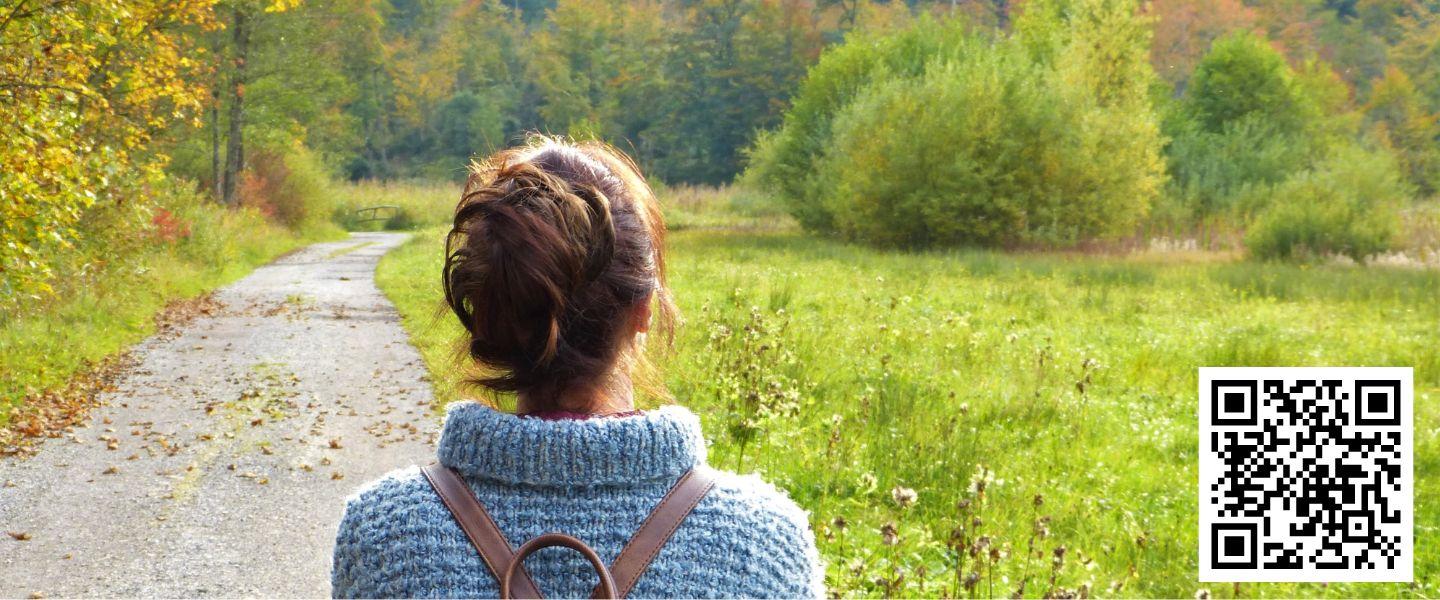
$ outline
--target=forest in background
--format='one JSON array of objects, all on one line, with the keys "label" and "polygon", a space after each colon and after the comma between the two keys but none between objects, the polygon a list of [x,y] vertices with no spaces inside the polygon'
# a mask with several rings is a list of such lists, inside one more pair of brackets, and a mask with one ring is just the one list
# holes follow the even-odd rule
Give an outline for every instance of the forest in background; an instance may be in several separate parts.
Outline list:
[{"label": "forest in background", "polygon": [[[687,319],[663,365],[669,390],[704,421],[712,465],[761,473],[807,509],[835,596],[1060,597],[1434,597],[1440,554],[1432,551],[1440,506],[1418,503],[1414,583],[1208,585],[1196,581],[1195,366],[1200,365],[1413,365],[1417,423],[1437,421],[1440,270],[1436,143],[1440,93],[1440,3],[1435,0],[940,0],[926,3],[847,0],[486,1],[278,0],[0,0],[0,295],[0,457],[67,434],[127,371],[125,349],[190,318],[250,312],[252,307],[219,307],[206,294],[295,248],[369,226],[414,231],[412,240],[380,262],[375,276],[428,367],[437,406],[468,395],[453,348],[461,325],[436,313],[442,241],[465,162],[535,131],[605,139],[634,154],[655,183],[670,226],[670,283]],[[1416,434],[1416,497],[1440,494],[1440,436]],[[328,320],[341,315],[299,294],[279,305]],[[399,204],[382,223],[359,222],[355,207]],[[201,408],[194,397],[165,397],[180,410]],[[1352,267],[1346,258],[1408,267]]]},{"label": "forest in background", "polygon": [[1426,242],[1437,212],[1424,202],[1440,182],[1440,3],[1433,0],[1029,0],[868,1],[864,0],[412,0],[251,0],[119,1],[19,0],[0,10],[0,117],[15,125],[0,133],[4,222],[0,229],[0,304],[13,313],[108,267],[120,248],[183,243],[223,206],[233,219],[261,218],[294,231],[322,232],[337,215],[333,182],[363,179],[457,180],[470,160],[536,132],[605,139],[633,154],[656,183],[721,185],[736,180],[775,196],[807,229],[883,245],[1063,246],[1134,235],[1188,237],[1214,229],[1240,236],[1256,256],[1347,255],[1357,260]]}]

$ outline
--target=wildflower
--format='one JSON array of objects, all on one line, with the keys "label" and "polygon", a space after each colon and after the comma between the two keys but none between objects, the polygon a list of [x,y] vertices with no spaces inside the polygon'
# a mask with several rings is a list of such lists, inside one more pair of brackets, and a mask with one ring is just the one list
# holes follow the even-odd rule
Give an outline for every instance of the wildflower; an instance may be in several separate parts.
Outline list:
[{"label": "wildflower", "polygon": [[1063,564],[1067,549],[1063,546],[1057,546],[1053,552],[1053,562],[1056,569],[1060,568]]},{"label": "wildflower", "polygon": [[864,561],[861,557],[856,557],[849,563],[848,567],[852,574],[858,577],[864,573],[866,566]]},{"label": "wildflower", "polygon": [[867,472],[862,474],[859,478],[859,484],[865,494],[875,490],[878,484],[878,480],[875,475]]},{"label": "wildflower", "polygon": [[963,581],[963,585],[966,590],[970,590],[973,589],[980,579],[978,572],[973,571],[966,575]]},{"label": "wildflower", "polygon": [[895,525],[888,522],[881,527],[882,543],[887,546],[893,546],[899,543],[898,531]]},{"label": "wildflower", "polygon": [[983,498],[986,489],[993,478],[993,472],[983,465],[977,465],[976,470],[972,475],[970,480],[969,489],[970,494],[978,498]]},{"label": "wildflower", "polygon": [[1044,497],[1040,494],[1035,494],[1033,501],[1034,506],[1038,508],[1043,505],[1044,501]]},{"label": "wildflower", "polygon": [[891,491],[891,495],[894,502],[902,509],[907,509],[915,505],[918,500],[917,492],[913,489],[896,485]]},{"label": "wildflower", "polygon": [[985,552],[990,547],[990,538],[987,536],[981,536],[977,538],[972,546],[970,553],[972,557],[978,556]]},{"label": "wildflower", "polygon": [[1195,600],[1209,600],[1211,597],[1211,592],[1207,589],[1203,588],[1196,591],[1194,595]]}]

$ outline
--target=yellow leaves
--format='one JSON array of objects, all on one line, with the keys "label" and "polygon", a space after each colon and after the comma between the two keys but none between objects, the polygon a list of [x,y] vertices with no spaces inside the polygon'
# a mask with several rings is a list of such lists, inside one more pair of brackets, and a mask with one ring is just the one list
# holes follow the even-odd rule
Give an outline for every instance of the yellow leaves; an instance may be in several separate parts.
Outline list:
[{"label": "yellow leaves", "polygon": [[16,301],[48,293],[51,258],[78,238],[73,226],[92,203],[110,198],[117,181],[144,177],[148,167],[132,164],[131,154],[149,142],[153,134],[198,111],[207,96],[199,78],[193,76],[198,67],[191,38],[172,32],[187,24],[205,28],[214,24],[213,0],[95,0],[79,3],[65,3],[17,16],[7,27],[7,44],[0,44],[0,124],[0,165],[6,176],[0,180],[0,197],[5,198],[0,221],[0,314],[14,308]]},{"label": "yellow leaves", "polygon": [[264,9],[265,12],[272,13],[284,12],[291,9],[299,7],[303,0],[272,0]]}]

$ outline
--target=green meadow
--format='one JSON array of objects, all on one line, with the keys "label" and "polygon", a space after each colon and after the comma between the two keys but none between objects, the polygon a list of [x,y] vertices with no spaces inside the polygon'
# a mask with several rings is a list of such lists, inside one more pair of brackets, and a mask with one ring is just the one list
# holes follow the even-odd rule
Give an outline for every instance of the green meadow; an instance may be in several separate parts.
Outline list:
[{"label": "green meadow", "polygon": [[[1388,268],[1270,264],[1204,253],[1104,255],[954,251],[918,253],[875,250],[777,228],[733,226],[674,230],[669,247],[670,282],[685,319],[668,351],[655,334],[649,340],[675,400],[700,414],[711,442],[710,462],[721,468],[764,474],[810,512],[832,592],[847,596],[1005,596],[1103,596],[1432,597],[1440,558],[1440,505],[1426,501],[1438,492],[1440,392],[1440,272]],[[1396,365],[1416,368],[1416,583],[1412,584],[1203,584],[1197,581],[1197,367],[1231,365]],[[444,228],[424,229],[380,264],[379,284],[399,307],[444,402],[475,394],[462,384],[455,342],[460,329],[442,306],[438,284]]]}]

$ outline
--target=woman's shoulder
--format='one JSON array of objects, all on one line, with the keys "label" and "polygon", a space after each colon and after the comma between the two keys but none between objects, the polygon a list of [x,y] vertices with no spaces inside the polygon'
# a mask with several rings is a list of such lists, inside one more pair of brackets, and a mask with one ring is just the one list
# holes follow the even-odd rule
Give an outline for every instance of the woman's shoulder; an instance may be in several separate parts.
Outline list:
[{"label": "woman's shoulder", "polygon": [[345,500],[347,509],[398,503],[408,503],[424,500],[431,492],[428,484],[421,472],[420,467],[414,465],[394,470],[364,484],[351,493]]},{"label": "woman's shoulder", "polygon": [[790,498],[787,492],[754,473],[742,474],[712,469],[715,483],[708,495],[716,505],[751,519],[766,521],[776,521],[794,525],[809,530],[809,514]]},{"label": "woman's shoulder", "polygon": [[347,529],[365,538],[387,537],[390,529],[419,520],[427,520],[434,511],[432,504],[438,505],[438,500],[418,466],[411,466],[392,471],[359,487],[346,498],[340,532],[343,537]]},{"label": "woman's shoulder", "polygon": [[[690,515],[696,520],[692,529],[676,536],[709,547],[707,563],[719,568],[710,579],[727,581],[727,593],[755,597],[815,597],[823,595],[823,573],[808,515],[784,490],[754,474],[740,475],[730,472],[712,470],[716,482]],[[747,573],[745,580],[729,581],[723,573]],[[705,595],[710,592],[687,590],[697,595]]]}]

